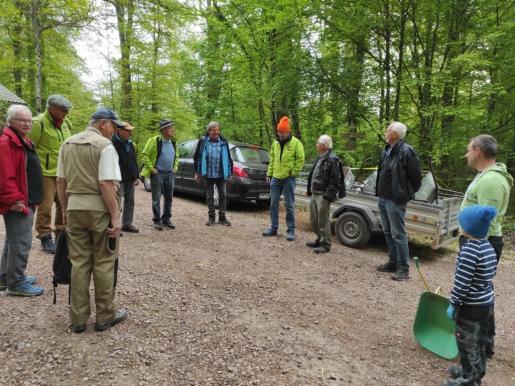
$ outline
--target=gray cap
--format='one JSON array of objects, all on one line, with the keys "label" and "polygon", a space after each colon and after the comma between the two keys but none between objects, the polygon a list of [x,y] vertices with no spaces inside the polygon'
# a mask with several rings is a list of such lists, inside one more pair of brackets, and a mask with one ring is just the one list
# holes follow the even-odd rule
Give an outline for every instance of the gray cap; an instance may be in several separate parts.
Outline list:
[{"label": "gray cap", "polygon": [[70,101],[63,96],[57,94],[53,94],[48,97],[47,102],[47,106],[54,106],[63,109],[67,110],[71,109],[72,105]]}]

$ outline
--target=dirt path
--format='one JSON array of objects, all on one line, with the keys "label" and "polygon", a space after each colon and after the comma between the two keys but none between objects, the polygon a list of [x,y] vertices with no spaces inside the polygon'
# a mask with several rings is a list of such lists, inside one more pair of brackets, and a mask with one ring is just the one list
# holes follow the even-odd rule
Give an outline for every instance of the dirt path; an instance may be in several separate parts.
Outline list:
[{"label": "dirt path", "polygon": [[[442,385],[448,363],[419,348],[412,337],[411,328],[422,287],[414,271],[410,282],[398,283],[375,271],[375,266],[387,258],[381,241],[362,250],[351,249],[335,243],[330,254],[316,256],[304,245],[312,236],[305,225],[300,224],[296,243],[287,242],[283,236],[265,240],[260,234],[268,222],[267,211],[250,205],[237,205],[228,212],[233,227],[206,227],[207,208],[198,200],[176,197],[173,209],[177,230],[158,232],[151,230],[150,194],[137,189],[136,224],[142,229],[138,235],[125,235],[122,239],[119,285],[117,302],[129,310],[129,319],[123,324],[103,333],[93,333],[91,322],[86,333],[77,336],[68,331],[67,287],[58,287],[58,305],[52,305],[51,257],[39,251],[39,242],[35,241],[28,268],[29,274],[37,274],[47,291],[42,297],[30,299],[0,297],[0,374],[4,385],[23,384],[70,385],[74,384],[165,385]],[[498,335],[497,354],[489,363],[484,385],[515,386],[515,306],[512,300],[515,289],[515,262],[501,262],[496,281]],[[446,294],[450,289],[454,263],[454,254],[433,254],[424,249],[415,253],[430,255],[421,261],[430,283],[442,285]],[[298,220],[306,220],[306,213],[301,213]],[[4,235],[2,221],[0,239]]]}]

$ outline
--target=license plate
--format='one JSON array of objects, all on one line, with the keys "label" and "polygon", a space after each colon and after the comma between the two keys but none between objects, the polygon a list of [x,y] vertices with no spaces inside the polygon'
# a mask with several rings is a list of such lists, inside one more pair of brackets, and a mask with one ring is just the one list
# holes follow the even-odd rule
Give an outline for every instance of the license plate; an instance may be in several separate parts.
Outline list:
[{"label": "license plate", "polygon": [[261,199],[270,199],[270,193],[259,193],[259,194],[258,198]]}]

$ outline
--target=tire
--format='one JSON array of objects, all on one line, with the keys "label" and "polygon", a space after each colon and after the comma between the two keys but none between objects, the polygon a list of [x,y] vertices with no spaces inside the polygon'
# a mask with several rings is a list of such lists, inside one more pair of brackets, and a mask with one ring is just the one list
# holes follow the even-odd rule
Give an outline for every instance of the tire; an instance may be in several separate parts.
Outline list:
[{"label": "tire", "polygon": [[358,248],[364,246],[369,241],[371,234],[368,223],[362,215],[356,212],[348,211],[340,215],[337,220],[335,226],[335,233],[339,241],[343,244],[351,247]]}]

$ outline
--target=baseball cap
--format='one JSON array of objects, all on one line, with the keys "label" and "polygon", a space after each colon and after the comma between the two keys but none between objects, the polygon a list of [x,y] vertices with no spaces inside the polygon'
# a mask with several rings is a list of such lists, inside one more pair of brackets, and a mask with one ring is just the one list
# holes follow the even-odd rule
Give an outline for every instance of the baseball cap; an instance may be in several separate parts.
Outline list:
[{"label": "baseball cap", "polygon": [[120,128],[124,128],[125,127],[125,123],[120,120],[119,119],[116,113],[110,109],[105,107],[99,107],[92,116],[92,119],[107,119],[112,120],[115,125]]}]

